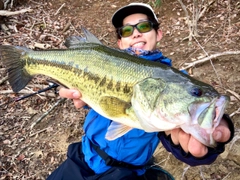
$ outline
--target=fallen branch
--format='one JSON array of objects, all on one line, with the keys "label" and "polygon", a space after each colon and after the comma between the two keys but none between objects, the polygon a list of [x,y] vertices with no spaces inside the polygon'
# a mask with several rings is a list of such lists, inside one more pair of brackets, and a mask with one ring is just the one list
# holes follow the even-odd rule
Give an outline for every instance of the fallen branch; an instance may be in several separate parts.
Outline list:
[{"label": "fallen branch", "polygon": [[240,101],[240,95],[233,91],[228,89],[229,90],[225,90],[230,93],[234,96]]},{"label": "fallen branch", "polygon": [[[56,97],[56,94],[55,93],[51,93],[41,92],[43,93],[38,94],[42,96],[52,97]],[[16,93],[11,90],[2,90],[1,89],[0,94],[14,94]],[[22,90],[17,93],[19,94],[29,94],[33,93],[33,91],[27,90]]]},{"label": "fallen branch", "polygon": [[68,22],[65,26],[62,31],[63,33],[67,31],[70,27],[71,26],[71,22],[72,21]]},{"label": "fallen branch", "polygon": [[0,28],[1,28],[3,32],[7,33],[9,35],[11,34],[8,32],[9,28],[4,24],[0,24]]},{"label": "fallen branch", "polygon": [[29,137],[31,137],[38,134],[43,132],[47,130],[48,130],[49,127],[48,127],[44,129],[43,129],[29,135]]},{"label": "fallen branch", "polygon": [[184,64],[188,66],[181,68],[181,70],[185,70],[190,68],[198,64],[200,64],[212,59],[220,56],[229,55],[236,55],[240,54],[240,51],[226,51],[222,53],[219,53],[213,54],[207,57],[203,58],[199,60],[197,60],[191,63],[186,63]]},{"label": "fallen branch", "polygon": [[231,117],[232,117],[237,114],[240,114],[240,108],[238,109],[229,115]]},{"label": "fallen branch", "polygon": [[7,76],[3,77],[0,81],[0,85],[1,85],[8,80],[8,77]]},{"label": "fallen branch", "polygon": [[186,173],[191,166],[189,165],[183,169],[183,174],[182,172],[181,180],[183,180]]},{"label": "fallen branch", "polygon": [[62,102],[66,100],[67,99],[63,98],[61,99],[60,99],[47,111],[39,118],[32,124],[30,128],[32,129],[33,127],[43,119],[52,111]]},{"label": "fallen branch", "polygon": [[11,16],[19,14],[28,12],[32,12],[34,10],[30,9],[21,9],[23,10],[15,11],[10,11],[4,10],[0,10],[0,16]]},{"label": "fallen branch", "polygon": [[65,4],[64,2],[54,15],[57,15],[60,11],[65,5]]}]

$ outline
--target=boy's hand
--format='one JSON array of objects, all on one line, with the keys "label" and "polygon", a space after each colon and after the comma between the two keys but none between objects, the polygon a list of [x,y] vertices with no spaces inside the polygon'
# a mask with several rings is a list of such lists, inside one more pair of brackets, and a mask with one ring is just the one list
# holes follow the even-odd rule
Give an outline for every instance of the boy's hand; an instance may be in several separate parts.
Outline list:
[{"label": "boy's hand", "polygon": [[[192,136],[191,135],[186,133],[182,130],[180,128],[165,132],[167,135],[171,134],[171,136],[172,140],[175,145],[179,145],[180,144],[183,149],[186,153],[189,152],[194,156],[197,157],[202,157],[207,154],[208,150],[207,147],[197,140]],[[231,133],[227,123],[223,118],[216,128],[213,133],[213,137],[216,142],[225,142],[229,140]]]},{"label": "boy's hand", "polygon": [[72,89],[61,88],[59,91],[59,95],[64,98],[72,99],[74,103],[74,105],[76,108],[80,108],[86,105],[86,103],[81,100],[80,101],[81,95],[81,94],[78,90]]}]

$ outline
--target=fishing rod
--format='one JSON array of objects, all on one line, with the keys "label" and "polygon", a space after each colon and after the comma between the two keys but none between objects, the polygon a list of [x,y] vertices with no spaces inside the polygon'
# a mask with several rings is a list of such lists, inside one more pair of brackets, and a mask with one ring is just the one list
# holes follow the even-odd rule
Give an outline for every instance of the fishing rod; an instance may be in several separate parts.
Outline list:
[{"label": "fishing rod", "polygon": [[45,92],[49,90],[54,89],[55,94],[57,94],[57,87],[60,85],[53,82],[49,81],[48,86],[49,84],[49,86],[43,89],[37,91],[33,93],[23,96],[15,98],[14,98],[9,102],[2,104],[0,106],[1,107],[5,105],[7,105],[14,102],[17,102],[24,99],[28,98],[37,94],[39,94],[43,92]]}]

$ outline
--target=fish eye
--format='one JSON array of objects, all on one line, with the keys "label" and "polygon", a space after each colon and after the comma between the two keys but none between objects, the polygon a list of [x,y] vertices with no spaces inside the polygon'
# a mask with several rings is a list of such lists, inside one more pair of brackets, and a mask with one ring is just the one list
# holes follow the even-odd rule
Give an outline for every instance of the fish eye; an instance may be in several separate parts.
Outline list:
[{"label": "fish eye", "polygon": [[190,93],[192,93],[190,94],[196,97],[201,97],[203,93],[202,89],[198,87],[194,87],[196,88],[191,89]]}]

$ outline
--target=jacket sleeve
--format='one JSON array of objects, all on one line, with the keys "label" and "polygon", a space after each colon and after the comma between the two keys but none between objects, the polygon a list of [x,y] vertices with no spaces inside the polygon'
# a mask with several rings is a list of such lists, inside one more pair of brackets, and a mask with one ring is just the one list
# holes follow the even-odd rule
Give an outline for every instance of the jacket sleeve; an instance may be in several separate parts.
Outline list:
[{"label": "jacket sleeve", "polygon": [[185,163],[191,166],[206,165],[210,164],[214,162],[220,153],[221,154],[225,149],[225,144],[226,144],[232,140],[234,135],[234,126],[229,116],[225,114],[223,117],[227,122],[231,133],[230,139],[227,142],[223,143],[218,143],[217,147],[216,148],[212,148],[208,147],[208,153],[204,156],[200,158],[197,158],[192,155],[189,153],[184,152],[184,151],[180,145],[176,145],[172,142],[171,137],[170,135],[166,136],[165,132],[160,132],[159,131],[158,136],[166,150],[172,153],[176,158]]}]

